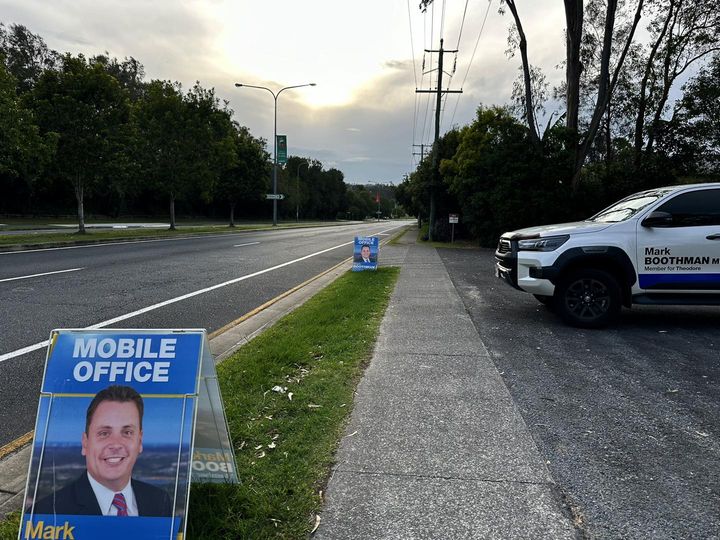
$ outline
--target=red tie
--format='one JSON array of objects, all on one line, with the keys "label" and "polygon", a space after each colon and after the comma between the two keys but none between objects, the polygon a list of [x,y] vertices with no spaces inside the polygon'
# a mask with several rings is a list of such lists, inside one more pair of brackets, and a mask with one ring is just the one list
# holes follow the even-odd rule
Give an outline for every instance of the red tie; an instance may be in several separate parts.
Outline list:
[{"label": "red tie", "polygon": [[116,493],[113,498],[112,505],[116,507],[118,516],[128,516],[127,507],[126,501],[124,495],[121,493]]}]

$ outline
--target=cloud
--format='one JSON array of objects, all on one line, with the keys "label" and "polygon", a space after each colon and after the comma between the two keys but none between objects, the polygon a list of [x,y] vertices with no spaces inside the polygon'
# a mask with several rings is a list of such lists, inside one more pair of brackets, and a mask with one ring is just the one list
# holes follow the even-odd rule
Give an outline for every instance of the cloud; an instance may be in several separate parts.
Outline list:
[{"label": "cloud", "polygon": [[[315,0],[303,3],[277,0],[257,3],[246,0],[126,0],[119,2],[101,0],[0,0],[4,23],[21,23],[42,36],[53,49],[91,55],[106,52],[121,59],[131,55],[144,65],[148,79],[177,80],[187,89],[198,79],[204,87],[215,87],[219,98],[229,100],[236,120],[267,141],[272,152],[273,100],[267,91],[232,86],[236,81],[278,89],[288,85],[316,82],[318,87],[284,91],[277,103],[277,132],[288,136],[289,153],[321,160],[325,167],[340,167],[348,182],[398,182],[415,167],[412,144],[431,143],[434,103],[432,94],[415,94],[416,86],[433,87],[427,75],[419,81],[424,48],[437,48],[423,30],[425,18],[412,3],[413,54],[406,3],[371,0],[348,16],[347,5],[336,0]],[[520,59],[507,60],[504,53],[510,16],[500,17],[492,7],[471,68],[467,69],[487,7],[485,2],[470,3],[461,41],[455,33],[459,29],[463,3],[449,3],[445,24],[447,49],[459,43],[456,74],[445,82],[454,90],[463,86],[463,95],[449,95],[444,102],[441,131],[472,121],[478,104],[507,104]],[[542,66],[552,83],[563,75],[552,69],[562,58],[564,20],[561,3],[543,0],[522,7],[532,64]],[[426,70],[436,67],[437,57],[426,57]],[[448,55],[444,58],[450,72],[456,57]]]},{"label": "cloud", "polygon": [[413,61],[409,59],[407,60],[389,60],[383,63],[383,67],[390,69],[403,69],[412,70],[413,66]]}]

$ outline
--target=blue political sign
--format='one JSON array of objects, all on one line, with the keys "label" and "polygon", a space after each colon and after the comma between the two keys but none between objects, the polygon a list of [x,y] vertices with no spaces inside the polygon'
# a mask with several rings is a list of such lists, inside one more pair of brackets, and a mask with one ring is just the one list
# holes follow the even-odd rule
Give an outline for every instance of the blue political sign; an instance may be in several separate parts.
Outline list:
[{"label": "blue political sign", "polygon": [[51,343],[49,357],[41,391],[45,393],[94,393],[111,384],[129,384],[142,394],[193,394],[197,392],[197,363],[200,356],[202,341],[202,334],[128,332],[124,331],[103,332],[95,331],[70,331],[57,334]]},{"label": "blue political sign", "polygon": [[379,247],[379,239],[376,237],[355,237],[354,242],[354,250],[352,271],[377,270],[377,266]]},{"label": "blue political sign", "polygon": [[39,405],[26,491],[26,502],[21,522],[20,538],[126,539],[131,536],[137,538],[175,539],[185,528],[190,482],[191,454],[202,358],[208,346],[205,330],[57,330],[51,335]]}]

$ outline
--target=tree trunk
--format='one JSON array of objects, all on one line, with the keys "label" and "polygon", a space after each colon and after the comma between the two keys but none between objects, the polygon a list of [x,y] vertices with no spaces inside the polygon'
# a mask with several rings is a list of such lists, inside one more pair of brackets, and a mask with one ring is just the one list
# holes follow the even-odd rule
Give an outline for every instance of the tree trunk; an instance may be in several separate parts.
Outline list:
[{"label": "tree trunk", "polygon": [[174,194],[171,194],[170,201],[170,230],[176,230],[175,215],[175,198]]},{"label": "tree trunk", "polygon": [[580,79],[583,68],[580,57],[582,40],[584,8],[582,0],[564,0],[566,20],[566,103],[567,107],[566,126],[574,132],[578,132],[578,123],[580,96]]},{"label": "tree trunk", "polygon": [[611,100],[609,99],[607,104],[606,117],[605,133],[606,157],[606,166],[612,162],[613,158],[612,140],[611,127],[612,116],[611,115]]},{"label": "tree trunk", "polygon": [[538,133],[533,105],[530,67],[527,52],[527,43],[525,34],[516,8],[514,0],[505,0],[512,13],[520,39],[519,46],[521,54],[525,91],[525,102],[526,116],[531,142],[537,150],[541,150],[541,142]]},{"label": "tree trunk", "polygon": [[576,154],[575,172],[572,182],[573,191],[579,187],[580,173],[586,157],[594,140],[596,135],[609,100],[610,81],[609,66],[612,47],[612,37],[614,29],[615,15],[617,4],[617,0],[608,0],[607,7],[603,43],[603,48],[601,56],[601,66],[599,78],[597,100],[589,128],[587,133]]},{"label": "tree trunk", "polygon": [[636,117],[634,139],[634,167],[636,171],[640,169],[642,158],[642,151],[644,136],[644,125],[648,96],[646,95],[648,84],[657,52],[666,35],[669,24],[673,17],[675,4],[674,0],[670,0],[670,6],[662,29],[650,52],[641,84],[639,95],[638,111]]},{"label": "tree trunk", "polygon": [[236,203],[234,202],[230,204],[230,218],[229,227],[235,227],[234,218],[234,209],[236,205]]},{"label": "tree trunk", "polygon": [[75,191],[77,203],[78,213],[78,234],[86,234],[84,212],[84,187],[78,175],[76,179],[75,187]]}]

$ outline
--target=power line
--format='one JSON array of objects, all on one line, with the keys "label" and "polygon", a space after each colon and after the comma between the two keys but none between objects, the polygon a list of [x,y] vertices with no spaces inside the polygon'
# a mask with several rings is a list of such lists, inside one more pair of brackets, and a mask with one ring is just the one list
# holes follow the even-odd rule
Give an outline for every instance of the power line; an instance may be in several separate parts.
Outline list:
[{"label": "power line", "polygon": [[407,0],[408,15],[410,35],[411,47],[411,51],[413,63],[414,78],[416,87],[418,86],[417,73],[415,63],[414,48],[414,44],[412,27],[412,23],[410,7],[410,0]]},{"label": "power line", "polygon": [[443,37],[444,25],[446,9],[446,0],[443,0],[441,16],[440,31],[440,38],[442,39]]},{"label": "power line", "polygon": [[[417,72],[415,63],[414,46],[412,23],[411,13],[410,8],[410,0],[407,0],[408,17],[411,46],[411,50],[413,66],[414,78],[416,90],[418,87]],[[414,116],[413,123],[413,142],[416,136],[417,120],[417,94],[415,94]]]},{"label": "power line", "polygon": [[466,0],[461,23],[456,49],[459,49],[460,42],[465,21],[468,6],[469,0]]},{"label": "power line", "polygon": [[[463,88],[466,81],[474,59],[479,43],[481,37],[489,14],[490,8],[492,4],[492,0],[488,0],[488,5],[476,42],[467,70],[462,83],[460,87]],[[460,99],[459,95],[455,106],[451,121],[451,126],[454,121],[455,116],[458,106]]]}]

